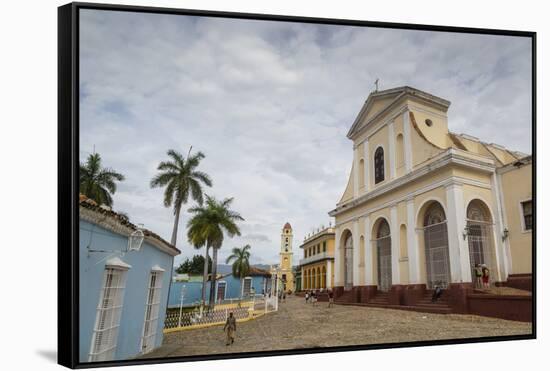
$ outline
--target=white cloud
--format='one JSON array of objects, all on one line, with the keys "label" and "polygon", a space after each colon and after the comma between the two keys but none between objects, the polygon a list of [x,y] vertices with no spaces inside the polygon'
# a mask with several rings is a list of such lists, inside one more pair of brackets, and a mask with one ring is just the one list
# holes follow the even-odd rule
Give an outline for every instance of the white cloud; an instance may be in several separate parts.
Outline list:
[{"label": "white cloud", "polygon": [[[205,191],[218,197],[235,197],[233,207],[243,215],[242,236],[226,242],[220,255],[223,259],[232,247],[251,243],[254,262],[277,263],[281,228],[287,220],[295,227],[295,251],[304,234],[321,224],[328,224],[328,214],[344,190],[351,165],[351,142],[344,136],[372,88],[375,77],[381,78],[381,89],[408,84],[450,100],[449,125],[454,132],[463,132],[525,152],[531,151],[530,41],[522,38],[305,24],[252,21],[85,10],[81,12],[81,156],[95,148],[103,157],[104,163],[127,175],[115,196],[115,210],[125,210],[133,221],[142,223],[168,239],[172,228],[172,210],[162,207],[162,189],[151,190],[148,185],[158,162],[165,159],[167,149],[174,148],[185,154],[190,146],[207,154],[200,167],[213,177],[214,187]],[[183,227],[190,215],[183,213],[178,246],[187,256],[197,252],[186,243]]]}]

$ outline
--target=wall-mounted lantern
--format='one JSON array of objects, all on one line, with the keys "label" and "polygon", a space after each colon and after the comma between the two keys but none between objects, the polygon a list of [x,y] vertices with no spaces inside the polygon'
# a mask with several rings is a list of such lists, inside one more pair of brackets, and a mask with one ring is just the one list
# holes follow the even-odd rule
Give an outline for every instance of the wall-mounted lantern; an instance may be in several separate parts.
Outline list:
[{"label": "wall-mounted lantern", "polygon": [[140,224],[135,231],[131,233],[128,239],[128,247],[127,251],[139,251],[141,247],[144,240],[143,226],[144,225]]},{"label": "wall-mounted lantern", "polygon": [[468,226],[465,226],[463,231],[462,232],[463,239],[466,240],[466,238],[467,238],[469,234],[469,230]]},{"label": "wall-mounted lantern", "polygon": [[509,234],[509,230],[506,228],[505,228],[502,233],[502,237],[501,237],[503,242],[508,238]]}]

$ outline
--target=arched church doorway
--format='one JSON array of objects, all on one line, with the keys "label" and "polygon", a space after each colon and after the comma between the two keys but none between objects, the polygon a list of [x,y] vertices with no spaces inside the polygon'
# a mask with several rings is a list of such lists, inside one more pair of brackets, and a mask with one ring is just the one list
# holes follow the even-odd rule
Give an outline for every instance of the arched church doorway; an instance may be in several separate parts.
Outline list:
[{"label": "arched church doorway", "polygon": [[424,235],[427,281],[427,288],[432,289],[437,285],[446,288],[450,281],[450,270],[448,244],[447,223],[445,213],[442,206],[437,202],[433,202],[426,210],[424,218]]},{"label": "arched church doorway", "polygon": [[378,225],[376,235],[377,261],[378,269],[378,290],[386,292],[390,290],[392,283],[391,245],[390,228],[388,222],[383,218]]},{"label": "arched church doorway", "polygon": [[345,239],[344,248],[344,290],[351,290],[353,283],[353,239],[352,235],[349,231]]},{"label": "arched church doorway", "polygon": [[475,268],[479,263],[480,267],[484,265],[493,273],[489,275],[491,283],[496,273],[496,266],[494,252],[493,227],[491,215],[487,206],[481,201],[476,199],[470,202],[467,209],[467,219],[468,241],[472,278],[476,286],[481,287],[480,283],[476,281]]}]

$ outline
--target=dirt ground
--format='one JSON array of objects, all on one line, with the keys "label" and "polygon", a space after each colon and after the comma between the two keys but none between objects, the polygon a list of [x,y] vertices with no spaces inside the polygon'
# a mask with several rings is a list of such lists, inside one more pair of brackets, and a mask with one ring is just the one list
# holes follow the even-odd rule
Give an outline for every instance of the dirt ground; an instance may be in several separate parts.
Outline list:
[{"label": "dirt ground", "polygon": [[165,334],[162,346],[144,357],[159,357],[182,356],[274,350],[400,342],[464,338],[473,337],[530,334],[532,330],[531,323],[518,322],[471,315],[452,315],[432,314],[389,309],[334,305],[331,309],[326,303],[306,304],[304,299],[292,296],[279,305],[279,311],[265,315],[257,319],[237,324],[235,344],[226,347],[222,326]]}]

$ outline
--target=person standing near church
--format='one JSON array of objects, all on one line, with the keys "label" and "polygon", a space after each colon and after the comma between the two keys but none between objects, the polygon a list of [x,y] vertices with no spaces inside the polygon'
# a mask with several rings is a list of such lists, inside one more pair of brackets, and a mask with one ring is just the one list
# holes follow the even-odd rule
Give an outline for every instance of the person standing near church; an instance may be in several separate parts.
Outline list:
[{"label": "person standing near church", "polygon": [[230,312],[228,317],[224,326],[224,331],[226,334],[226,346],[230,346],[229,345],[234,343],[234,334],[236,330],[236,320],[232,312]]},{"label": "person standing near church", "polygon": [[482,278],[483,286],[485,289],[489,289],[490,287],[489,281],[490,275],[490,271],[486,264],[482,264]]}]

